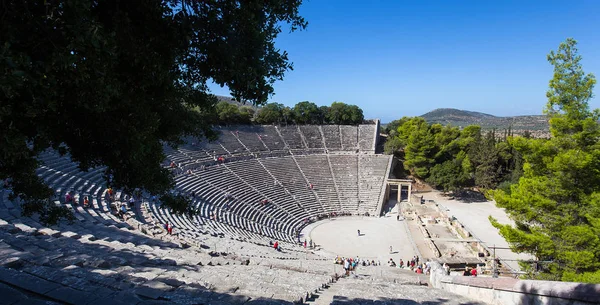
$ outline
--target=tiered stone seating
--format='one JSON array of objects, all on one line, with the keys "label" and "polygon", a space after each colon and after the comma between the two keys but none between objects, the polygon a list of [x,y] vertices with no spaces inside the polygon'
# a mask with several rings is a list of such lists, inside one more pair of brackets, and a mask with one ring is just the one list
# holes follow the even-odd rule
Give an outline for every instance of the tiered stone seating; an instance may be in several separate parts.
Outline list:
[{"label": "tiered stone seating", "polygon": [[342,208],[345,210],[353,211],[357,211],[359,206],[358,191],[358,170],[357,155],[339,155],[331,154],[329,157],[331,166],[338,190]]},{"label": "tiered stone seating", "polygon": [[323,139],[322,134],[318,125],[300,125],[299,127],[307,143],[309,149],[314,149],[322,154],[324,151],[324,143]]},{"label": "tiered stone seating", "polygon": [[333,212],[339,212],[343,210],[340,204],[336,183],[335,183],[328,160],[327,155],[311,155],[307,156],[294,156],[309,182],[313,184],[314,190],[318,196],[326,212],[330,213]]},{"label": "tiered stone seating", "polygon": [[236,135],[236,131],[226,128],[221,128],[221,132],[218,141],[221,146],[231,155],[247,154],[248,152],[246,148],[238,139]]},{"label": "tiered stone seating", "polygon": [[281,126],[277,127],[281,136],[289,149],[292,150],[301,149],[305,149],[307,148],[305,144],[299,131],[298,126],[293,125],[289,126]]},{"label": "tiered stone seating", "polygon": [[[457,295],[441,290],[436,290],[420,285],[418,281],[415,282],[416,276],[408,271],[402,275],[396,275],[392,281],[369,277],[365,278],[357,277],[343,278],[332,285],[333,298],[330,304],[340,305],[357,304],[438,304],[442,299],[444,304],[450,304],[454,305],[465,304],[482,304],[466,297]],[[427,277],[423,275],[422,280],[426,281]]]},{"label": "tiered stone seating", "polygon": [[[226,149],[221,145],[220,141],[212,141],[212,142],[204,140],[198,140],[196,139],[191,142],[199,149],[205,150],[207,152],[211,155],[228,155],[230,151]],[[217,128],[216,131],[220,140],[221,137],[226,137],[231,143],[231,134],[229,130],[225,128]],[[237,148],[241,150],[238,146]]]},{"label": "tiered stone seating", "polygon": [[[232,187],[236,184],[225,184],[240,180],[224,168],[219,177],[212,180],[207,180],[200,175],[180,176],[176,179],[180,190],[189,194],[195,193],[195,200],[196,206],[200,213],[199,217],[209,220],[212,213],[217,214],[217,220],[234,227],[252,232],[260,233],[273,239],[289,240],[289,229],[285,232],[286,225],[279,219],[272,217],[276,212],[272,210],[266,211],[260,209],[256,203],[260,200],[257,193],[248,188]],[[230,231],[227,227],[215,229],[215,232]],[[206,169],[208,178],[213,168]],[[231,199],[226,197],[227,192],[231,195]],[[220,186],[215,183],[225,183]],[[241,234],[236,234],[232,236],[238,236]],[[278,215],[285,215],[282,212]]]},{"label": "tiered stone seating", "polygon": [[[3,301],[33,304],[50,301],[74,304],[134,304],[156,300],[168,301],[176,303],[211,303],[215,302],[236,303],[263,298],[291,302],[302,302],[330,281],[330,277],[322,272],[314,273],[307,269],[298,272],[289,268],[281,268],[270,260],[260,259],[251,259],[249,265],[241,264],[244,258],[234,256],[210,255],[193,248],[182,248],[176,243],[158,240],[141,235],[135,231],[124,231],[114,227],[104,227],[86,222],[64,225],[56,230],[43,227],[37,228],[17,223],[20,218],[11,219],[3,217],[0,221],[0,291],[9,292],[3,295]],[[314,264],[323,265],[317,259]]]},{"label": "tiered stone seating", "polygon": [[363,124],[358,126],[358,140],[359,138],[358,145],[360,150],[367,152],[374,152],[374,143],[376,139],[375,131],[378,125],[370,124]]},{"label": "tiered stone seating", "polygon": [[[39,156],[43,163],[37,174],[57,192],[53,203],[70,208],[76,220],[47,227],[38,218],[21,216],[19,204],[8,200],[8,191],[0,188],[0,291],[3,297],[1,302],[16,303],[122,304],[179,303],[260,303],[306,302],[317,291],[330,282],[332,257],[317,255],[298,246],[298,233],[306,224],[305,220],[335,213],[372,213],[379,202],[390,156],[354,153],[357,147],[368,153],[363,144],[361,126],[287,126],[234,126],[219,128],[220,138],[214,142],[192,140],[176,149],[165,147],[166,163],[175,162],[176,192],[190,196],[198,214],[193,216],[176,214],[145,196],[139,197],[124,218],[118,216],[113,202],[126,202],[129,194],[116,190],[112,204],[108,199],[103,167],[81,172],[75,163],[50,151]],[[384,267],[370,267],[360,272],[373,279],[375,290],[362,289],[366,280],[341,279],[333,301],[339,302],[360,297],[375,301],[382,292],[397,296],[392,291],[417,288],[413,277],[401,282]],[[161,227],[167,222],[174,225],[174,235],[170,235]],[[269,243],[278,240],[283,252],[275,251]],[[215,158],[222,155],[228,160],[219,166]],[[73,202],[65,203],[66,193],[74,194]],[[88,208],[82,206],[86,195],[91,203]],[[264,198],[270,202],[264,206],[260,203]],[[347,290],[353,285],[359,285],[351,292]],[[438,295],[448,299],[454,295]],[[336,155],[342,149],[349,150]]]},{"label": "tiered stone seating", "polygon": [[[297,203],[281,184],[282,183],[272,176],[262,165],[258,160],[249,160],[244,162],[237,162],[227,163],[226,167],[241,180],[269,201],[269,206],[272,205],[279,207],[286,213],[282,215],[277,215],[274,217],[285,217],[285,214],[299,221],[310,215],[303,209],[299,209]],[[259,205],[260,201],[253,203]]]},{"label": "tiered stone seating", "polygon": [[272,151],[283,151],[285,147],[285,143],[274,126],[263,125],[265,126],[255,126],[253,127],[263,143]]},{"label": "tiered stone seating", "polygon": [[[183,167],[187,167],[195,164],[209,162],[214,160],[212,156],[208,155],[204,150],[199,149],[197,150],[181,147],[177,149],[173,149],[167,146],[162,149],[164,149],[167,160],[174,162],[179,165]],[[164,164],[164,166],[168,166],[170,164]]]},{"label": "tiered stone seating", "polygon": [[322,125],[321,128],[326,147],[328,151],[337,151],[342,150],[341,134],[339,125]]},{"label": "tiered stone seating", "polygon": [[358,131],[357,126],[344,125],[340,125],[341,138],[342,142],[342,150],[351,151],[358,151]]},{"label": "tiered stone seating", "polygon": [[[233,126],[219,128],[220,138],[213,142],[191,140],[176,149],[165,147],[167,158],[165,166],[174,160],[176,177],[177,192],[194,195],[194,202],[199,214],[193,218],[173,215],[153,203],[147,210],[155,214],[153,220],[159,223],[171,222],[186,236],[193,237],[207,234],[217,236],[225,235],[240,240],[277,240],[293,243],[297,242],[297,234],[310,218],[314,219],[323,215],[339,212],[346,213],[369,213],[374,215],[378,205],[386,171],[388,157],[382,156],[349,154],[343,155],[317,153],[329,136],[329,142],[337,142],[340,151],[342,144],[340,135],[344,134],[346,139],[359,139],[357,126],[288,126],[284,127],[264,126]],[[106,192],[102,169],[94,169],[87,173],[81,173],[73,162],[54,153],[47,153],[40,157],[45,164],[37,173],[57,191],[56,199],[63,199],[68,192],[73,192],[78,205],[67,204],[78,220],[122,222],[116,215],[116,209],[105,200]],[[80,206],[85,196],[89,197],[92,209],[85,209]],[[214,160],[221,155],[226,156],[227,162],[221,166]],[[125,193],[117,192],[115,201],[124,201]],[[261,205],[261,200],[270,201],[266,206]],[[130,210],[129,217],[139,216]],[[345,146],[352,146],[351,141],[345,141]],[[311,151],[304,156],[303,151]],[[279,156],[272,159],[266,156]],[[188,169],[194,170],[190,175]]]},{"label": "tiered stone seating", "polygon": [[269,149],[266,145],[262,140],[262,136],[259,134],[260,128],[252,126],[235,126],[235,131],[233,131],[233,134],[236,135],[240,142],[245,146],[248,151],[252,152],[269,151]]},{"label": "tiered stone seating", "polygon": [[283,158],[268,158],[260,161],[271,174],[275,177],[298,204],[307,211],[310,216],[315,216],[325,212],[323,207],[315,194],[308,186],[310,182],[306,180],[295,161],[292,157],[285,157]]},{"label": "tiered stone seating", "polygon": [[385,180],[390,159],[390,156],[378,155],[358,155],[358,179],[361,183],[358,183],[359,207],[358,211],[362,213],[367,212],[372,215],[377,211],[378,204],[382,199],[381,197],[383,184]]}]

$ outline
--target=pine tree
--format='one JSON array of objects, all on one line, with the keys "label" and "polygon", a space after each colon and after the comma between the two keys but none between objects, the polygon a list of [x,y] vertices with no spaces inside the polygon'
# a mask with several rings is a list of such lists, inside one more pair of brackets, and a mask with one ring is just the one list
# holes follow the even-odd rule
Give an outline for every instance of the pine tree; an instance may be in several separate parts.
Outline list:
[{"label": "pine tree", "polygon": [[511,186],[510,193],[500,190],[493,193],[499,207],[505,207],[517,225],[502,225],[491,218],[492,223],[507,240],[515,251],[533,254],[537,260],[551,262],[540,264],[535,268],[528,264],[521,264],[532,278],[600,283],[600,147],[599,111],[589,111],[588,101],[592,98],[593,88],[596,82],[594,75],[584,73],[574,39],[568,39],[548,55],[548,60],[554,67],[554,74],[547,93],[548,101],[545,112],[550,117],[551,139],[537,139],[515,138],[514,145],[524,157],[523,175],[517,184]]}]

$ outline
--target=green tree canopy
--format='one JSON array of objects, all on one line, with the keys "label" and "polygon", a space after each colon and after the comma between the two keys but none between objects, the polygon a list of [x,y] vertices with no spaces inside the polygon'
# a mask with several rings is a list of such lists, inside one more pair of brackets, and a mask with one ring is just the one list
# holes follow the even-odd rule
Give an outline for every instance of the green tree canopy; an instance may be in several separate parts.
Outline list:
[{"label": "green tree canopy", "polygon": [[107,165],[106,175],[112,175],[114,187],[128,189],[140,188],[156,194],[164,194],[174,186],[168,170],[159,167],[165,157],[162,151],[163,143],[174,145],[181,143],[184,136],[213,136],[210,126],[216,99],[208,93],[207,82],[211,80],[222,86],[227,86],[237,100],[264,103],[273,92],[273,83],[292,67],[286,55],[275,46],[275,39],[287,23],[293,30],[305,28],[306,22],[298,13],[301,0],[263,1],[186,1],[168,0],[147,2],[142,5],[136,1],[60,1],[8,0],[2,2],[0,65],[2,88],[0,110],[0,179],[6,179],[13,196],[24,200],[24,213],[37,212],[49,217],[43,219],[53,222],[65,212],[50,205],[47,199],[53,192],[34,174],[39,163],[35,156],[50,147],[68,154],[84,170],[96,166]]},{"label": "green tree canopy", "polygon": [[237,105],[232,104],[224,101],[222,101],[216,104],[216,111],[218,118],[218,123],[223,124],[236,124],[241,122],[241,115]]},{"label": "green tree canopy", "polygon": [[256,122],[260,124],[272,124],[281,123],[283,119],[283,110],[285,106],[283,104],[275,103],[269,103],[264,106],[260,108],[256,116]]},{"label": "green tree canopy", "polygon": [[305,101],[296,104],[293,108],[294,117],[297,124],[322,124],[322,115],[321,111],[317,105],[311,102]]},{"label": "green tree canopy", "polygon": [[593,75],[584,73],[581,64],[581,56],[577,53],[576,40],[568,39],[548,55],[548,60],[554,67],[554,74],[549,83],[548,102],[545,111],[549,115],[552,138],[547,140],[519,138],[514,140],[514,145],[523,156],[524,164],[523,175],[517,184],[511,186],[510,192],[499,190],[493,194],[499,206],[506,208],[517,226],[502,225],[491,218],[493,223],[516,251],[530,253],[540,260],[552,262],[538,265],[537,269],[527,263],[522,266],[535,278],[600,283],[600,143],[600,131],[598,110],[590,111],[588,104],[596,81]]},{"label": "green tree canopy", "polygon": [[435,187],[448,191],[457,191],[462,188],[474,186],[486,190],[495,188],[498,184],[503,183],[504,188],[517,180],[521,175],[522,162],[520,153],[516,151],[512,137],[497,138],[495,131],[489,131],[486,136],[482,136],[481,126],[471,125],[461,130],[455,127],[438,124],[428,124],[422,117],[404,117],[389,124],[388,128],[395,127],[395,130],[388,130],[388,138],[384,146],[385,153],[394,154],[403,161],[403,167],[415,177],[424,179]]},{"label": "green tree canopy", "polygon": [[332,124],[349,125],[354,125],[361,124],[364,119],[363,111],[358,106],[354,105],[350,105],[340,102],[333,102],[329,108],[327,115],[327,119],[328,123]]},{"label": "green tree canopy", "polygon": [[249,124],[253,122],[256,111],[253,107],[245,105],[246,106],[243,106],[239,107],[240,119],[240,123],[243,124]]}]

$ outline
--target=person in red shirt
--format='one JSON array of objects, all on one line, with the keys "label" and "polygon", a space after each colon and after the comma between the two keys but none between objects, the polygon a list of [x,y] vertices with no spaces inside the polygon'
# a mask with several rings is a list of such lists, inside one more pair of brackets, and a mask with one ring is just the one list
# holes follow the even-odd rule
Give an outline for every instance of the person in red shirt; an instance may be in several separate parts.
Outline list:
[{"label": "person in red shirt", "polygon": [[471,271],[471,276],[477,276],[477,269],[475,268],[474,267]]},{"label": "person in red shirt", "polygon": [[279,241],[276,241],[273,246],[275,250],[277,250],[279,245],[278,242]]}]

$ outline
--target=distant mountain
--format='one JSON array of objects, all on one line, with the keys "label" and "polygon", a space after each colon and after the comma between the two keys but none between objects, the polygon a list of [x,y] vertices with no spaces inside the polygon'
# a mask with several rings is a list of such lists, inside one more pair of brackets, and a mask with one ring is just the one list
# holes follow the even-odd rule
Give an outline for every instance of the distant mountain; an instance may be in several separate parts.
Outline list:
[{"label": "distant mountain", "polygon": [[440,119],[447,120],[455,120],[462,121],[466,120],[487,119],[494,119],[499,118],[492,115],[479,112],[470,111],[462,110],[451,108],[439,108],[425,114],[421,116],[427,120],[436,120]]},{"label": "distant mountain", "polygon": [[544,133],[549,131],[548,118],[543,115],[531,115],[507,117],[500,117],[488,114],[478,112],[468,111],[450,108],[439,108],[420,116],[430,123],[439,123],[443,125],[450,125],[459,127],[463,127],[474,124],[481,126],[484,130],[496,129],[500,131],[506,129],[510,128],[518,133],[527,130],[538,133]]}]

